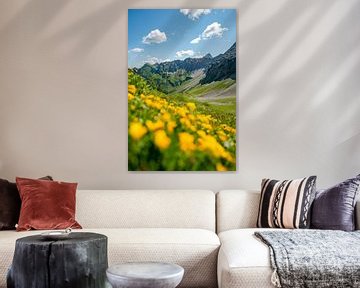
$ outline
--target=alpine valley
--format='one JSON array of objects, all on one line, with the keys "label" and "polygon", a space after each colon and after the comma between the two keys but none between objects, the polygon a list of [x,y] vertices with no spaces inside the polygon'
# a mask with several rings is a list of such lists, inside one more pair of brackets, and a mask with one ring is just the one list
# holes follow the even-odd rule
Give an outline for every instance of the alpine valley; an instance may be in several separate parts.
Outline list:
[{"label": "alpine valley", "polygon": [[200,171],[227,171],[236,169],[236,43],[222,53],[214,57],[209,53],[202,57],[184,59],[152,64],[146,63],[141,68],[128,68],[129,100],[128,112],[129,116],[129,170],[144,170],[157,171],[161,170]]},{"label": "alpine valley", "polygon": [[197,102],[201,102],[210,108],[214,113],[219,112],[228,114],[229,122],[235,126],[236,102],[236,42],[230,48],[223,53],[214,57],[209,53],[200,58],[189,58],[152,64],[146,63],[140,68],[131,68],[132,72],[139,75],[144,78],[149,85],[159,91],[166,94],[173,98],[180,98]]}]

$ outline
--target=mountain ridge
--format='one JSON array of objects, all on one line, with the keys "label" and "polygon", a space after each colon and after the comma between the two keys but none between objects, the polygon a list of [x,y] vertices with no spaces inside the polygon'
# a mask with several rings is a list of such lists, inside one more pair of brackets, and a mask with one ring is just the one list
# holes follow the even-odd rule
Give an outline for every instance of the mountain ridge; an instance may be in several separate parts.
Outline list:
[{"label": "mountain ridge", "polygon": [[176,60],[153,64],[145,63],[141,68],[133,68],[134,71],[146,79],[152,84],[159,88],[162,92],[169,93],[186,81],[192,79],[191,75],[194,71],[203,69],[205,73],[205,77],[201,79],[200,84],[210,83],[214,81],[220,81],[228,78],[236,80],[236,41],[230,48],[223,53],[214,57],[209,53],[200,58],[193,58],[189,57],[183,60]]},{"label": "mountain ridge", "polygon": [[212,62],[207,68],[205,72],[205,76],[200,82],[200,84],[210,83],[214,81],[220,81],[228,78],[236,80],[236,43],[234,43],[226,52],[215,57]]}]

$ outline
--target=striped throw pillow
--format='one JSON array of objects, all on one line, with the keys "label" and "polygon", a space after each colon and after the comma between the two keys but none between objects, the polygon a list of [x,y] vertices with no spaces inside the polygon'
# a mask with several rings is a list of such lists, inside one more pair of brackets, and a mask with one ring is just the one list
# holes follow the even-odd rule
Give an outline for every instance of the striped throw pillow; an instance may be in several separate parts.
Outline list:
[{"label": "striped throw pillow", "polygon": [[261,186],[261,195],[257,223],[257,227],[268,228],[286,228],[290,229],[299,228],[308,228],[310,223],[310,207],[315,195],[316,187],[316,176],[311,176],[306,178],[291,180],[283,180],[283,181],[267,179],[263,179]]}]

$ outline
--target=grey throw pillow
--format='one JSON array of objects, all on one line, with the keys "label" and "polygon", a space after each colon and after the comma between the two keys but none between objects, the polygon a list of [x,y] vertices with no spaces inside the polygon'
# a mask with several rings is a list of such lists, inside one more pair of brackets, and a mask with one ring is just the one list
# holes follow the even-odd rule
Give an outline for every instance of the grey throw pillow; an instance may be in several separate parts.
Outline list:
[{"label": "grey throw pillow", "polygon": [[353,231],[355,228],[355,204],[360,184],[360,173],[358,176],[344,181],[334,186],[327,189],[317,191],[312,207],[311,224],[311,228],[318,229],[336,230]]}]

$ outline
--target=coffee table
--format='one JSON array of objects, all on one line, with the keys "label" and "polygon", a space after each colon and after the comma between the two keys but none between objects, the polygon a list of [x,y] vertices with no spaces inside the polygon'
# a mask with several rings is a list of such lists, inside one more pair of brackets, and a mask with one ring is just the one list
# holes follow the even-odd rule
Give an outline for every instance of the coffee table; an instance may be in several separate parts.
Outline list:
[{"label": "coffee table", "polygon": [[106,270],[108,266],[107,251],[107,237],[101,234],[84,232],[73,232],[66,238],[57,240],[45,238],[41,235],[30,236],[17,239],[13,261],[7,277],[7,288],[19,287],[56,288],[74,287],[79,288],[93,288],[104,287],[106,282]]},{"label": "coffee table", "polygon": [[158,262],[135,262],[129,263],[119,264],[109,267],[106,272],[108,280],[114,288],[176,288],[180,283],[184,274],[184,269],[180,266],[175,264]]}]

